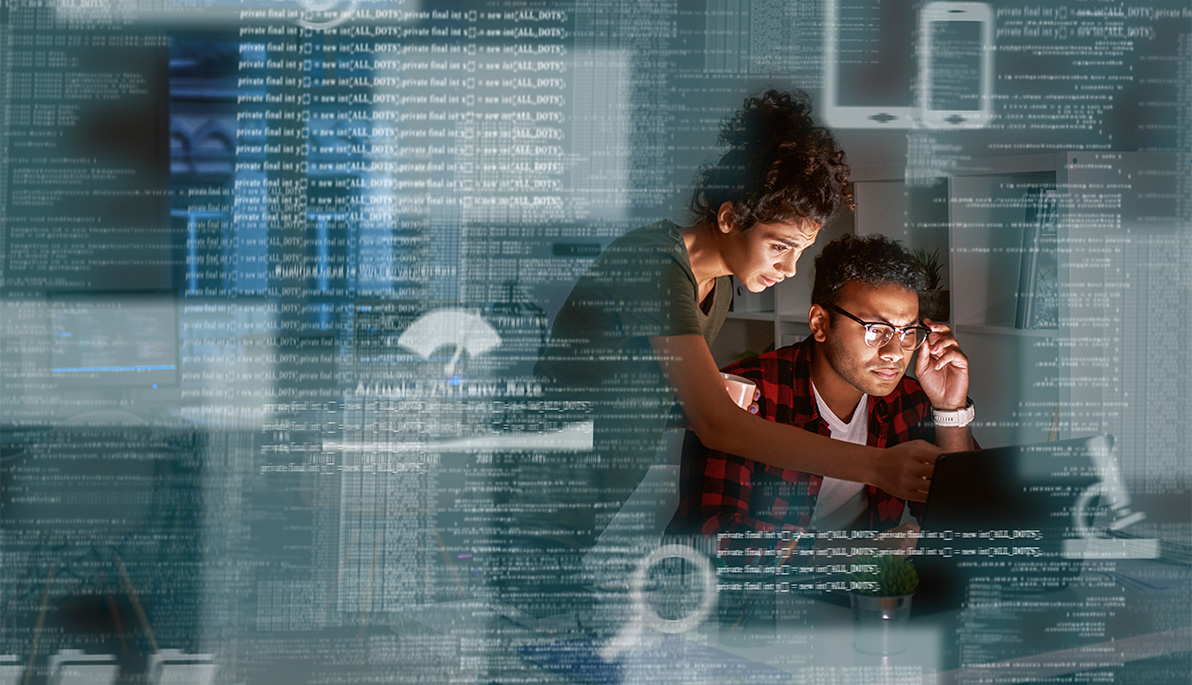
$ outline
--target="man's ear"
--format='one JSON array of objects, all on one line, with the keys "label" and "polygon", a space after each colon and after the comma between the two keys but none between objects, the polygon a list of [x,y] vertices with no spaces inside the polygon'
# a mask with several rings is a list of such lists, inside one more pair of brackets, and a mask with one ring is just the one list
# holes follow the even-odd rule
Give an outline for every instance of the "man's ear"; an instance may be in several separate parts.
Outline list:
[{"label": "man's ear", "polygon": [[810,307],[808,322],[812,332],[813,339],[817,342],[821,343],[826,342],[828,329],[830,328],[830,320],[829,313],[820,305],[814,304]]},{"label": "man's ear", "polygon": [[719,208],[717,214],[717,228],[721,233],[728,234],[732,232],[736,224],[736,220],[734,208],[732,202],[724,202]]}]

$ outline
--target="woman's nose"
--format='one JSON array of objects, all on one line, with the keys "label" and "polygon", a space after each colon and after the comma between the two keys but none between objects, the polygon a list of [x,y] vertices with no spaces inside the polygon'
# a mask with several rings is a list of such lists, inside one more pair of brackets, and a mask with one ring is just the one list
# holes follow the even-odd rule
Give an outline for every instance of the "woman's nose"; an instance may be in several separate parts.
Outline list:
[{"label": "woman's nose", "polygon": [[775,265],[778,271],[782,273],[787,277],[791,277],[795,275],[797,271],[797,263],[798,255],[796,254],[788,258],[781,261]]}]

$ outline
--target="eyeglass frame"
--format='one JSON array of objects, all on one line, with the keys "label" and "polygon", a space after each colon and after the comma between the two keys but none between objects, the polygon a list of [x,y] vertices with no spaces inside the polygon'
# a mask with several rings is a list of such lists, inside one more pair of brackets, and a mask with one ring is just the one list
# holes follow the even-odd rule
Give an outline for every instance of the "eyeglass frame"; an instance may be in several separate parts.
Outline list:
[{"label": "eyeglass frame", "polygon": [[[833,303],[828,306],[863,326],[867,334],[865,342],[868,347],[880,349],[889,343],[897,333],[900,347],[906,351],[913,351],[921,347],[931,333],[931,329],[918,324],[902,327],[898,327],[886,322],[867,322],[850,313]],[[874,326],[880,326],[890,329],[891,333],[889,338],[879,344],[869,342],[868,335],[874,332],[870,328]],[[917,333],[915,345],[908,347],[903,343],[907,331],[923,331],[923,337],[919,339]]]}]

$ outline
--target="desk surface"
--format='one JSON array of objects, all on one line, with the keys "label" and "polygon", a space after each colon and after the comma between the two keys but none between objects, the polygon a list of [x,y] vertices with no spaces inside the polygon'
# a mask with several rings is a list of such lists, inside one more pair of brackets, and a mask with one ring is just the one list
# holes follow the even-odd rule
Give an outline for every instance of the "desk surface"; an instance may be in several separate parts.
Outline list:
[{"label": "desk surface", "polygon": [[774,629],[749,628],[762,644],[750,647],[716,642],[719,648],[798,674],[816,673],[845,682],[933,682],[1025,682],[1096,669],[1119,669],[1112,682],[1173,682],[1141,672],[1146,668],[1132,668],[1131,663],[1180,653],[1185,680],[1192,675],[1192,588],[1187,581],[1192,569],[1154,563],[1184,575],[1185,583],[1154,591],[1129,590],[1100,573],[1083,573],[1071,587],[1055,591],[994,597],[964,609],[912,617],[906,627],[906,651],[885,657],[865,654],[854,649],[851,610],[823,602],[787,601],[796,611],[783,610],[781,598]]},{"label": "desk surface", "polygon": [[[774,621],[747,627],[743,639],[725,639],[714,615],[697,629],[679,636],[663,635],[646,627],[639,640],[610,671],[592,671],[591,648],[574,635],[552,639],[526,633],[518,648],[524,661],[540,666],[545,682],[687,683],[692,682],[789,682],[818,684],[1028,682],[1094,670],[1114,685],[1127,683],[1187,682],[1192,673],[1192,591],[1188,582],[1192,569],[1165,565],[1185,578],[1185,582],[1159,590],[1127,589],[1101,573],[1085,572],[1072,587],[1055,591],[997,598],[960,610],[913,617],[906,627],[906,652],[888,656],[868,655],[853,649],[852,613],[847,607],[778,594]],[[730,669],[699,667],[716,661],[718,655],[736,665]]]}]

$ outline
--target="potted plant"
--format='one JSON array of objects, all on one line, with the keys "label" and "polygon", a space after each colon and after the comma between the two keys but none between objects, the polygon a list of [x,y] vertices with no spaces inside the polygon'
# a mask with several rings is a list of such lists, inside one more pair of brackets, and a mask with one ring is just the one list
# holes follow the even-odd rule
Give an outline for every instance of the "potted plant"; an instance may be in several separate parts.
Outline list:
[{"label": "potted plant", "polygon": [[942,264],[939,257],[939,249],[937,248],[929,253],[923,248],[915,248],[914,253],[915,259],[925,268],[927,279],[927,289],[919,293],[920,316],[935,321],[945,321],[949,319],[950,313],[950,291],[942,287]]},{"label": "potted plant", "polygon": [[858,557],[853,564],[853,571],[849,574],[850,594],[854,626],[854,646],[859,651],[872,654],[887,655],[900,653],[905,650],[905,625],[909,618],[912,595],[918,584],[918,575],[910,560],[896,555]]}]

